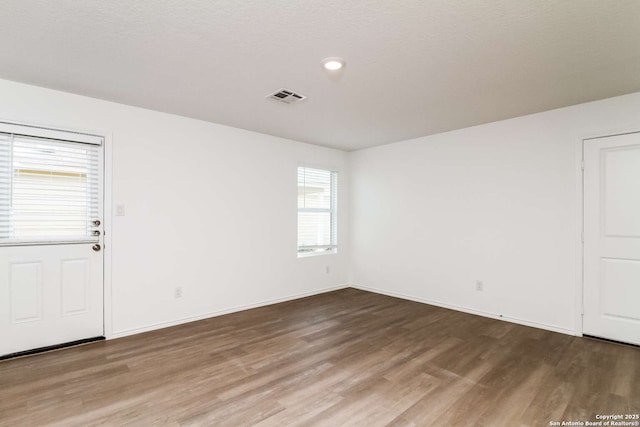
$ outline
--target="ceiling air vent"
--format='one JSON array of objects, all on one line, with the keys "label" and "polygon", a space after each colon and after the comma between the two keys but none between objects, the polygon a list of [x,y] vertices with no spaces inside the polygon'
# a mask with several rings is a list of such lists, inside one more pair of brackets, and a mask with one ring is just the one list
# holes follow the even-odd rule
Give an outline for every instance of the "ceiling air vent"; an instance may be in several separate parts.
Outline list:
[{"label": "ceiling air vent", "polygon": [[267,98],[273,99],[287,104],[290,104],[302,101],[302,100],[306,99],[306,96],[300,94],[286,89],[281,89],[267,96]]}]

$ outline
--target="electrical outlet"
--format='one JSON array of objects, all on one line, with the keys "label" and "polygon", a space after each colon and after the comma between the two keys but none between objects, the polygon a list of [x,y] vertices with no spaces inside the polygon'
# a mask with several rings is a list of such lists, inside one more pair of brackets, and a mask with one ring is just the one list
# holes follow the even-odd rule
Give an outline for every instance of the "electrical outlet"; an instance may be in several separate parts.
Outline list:
[{"label": "electrical outlet", "polygon": [[478,280],[476,282],[476,291],[483,291],[483,286],[484,286],[482,281]]},{"label": "electrical outlet", "polygon": [[180,287],[176,287],[174,291],[174,298],[181,298],[182,296],[182,288]]},{"label": "electrical outlet", "polygon": [[330,266],[328,265],[326,265],[325,272],[326,274],[330,274]]}]

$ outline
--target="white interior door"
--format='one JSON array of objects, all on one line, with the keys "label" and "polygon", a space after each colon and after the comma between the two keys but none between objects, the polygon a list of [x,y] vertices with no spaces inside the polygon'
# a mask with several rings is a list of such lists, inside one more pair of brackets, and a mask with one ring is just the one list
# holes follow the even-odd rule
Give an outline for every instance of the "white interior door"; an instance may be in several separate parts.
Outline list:
[{"label": "white interior door", "polygon": [[584,142],[584,307],[583,330],[584,334],[636,344],[640,344],[640,133],[592,139]]},{"label": "white interior door", "polygon": [[102,227],[103,183],[103,156],[102,137],[0,123],[0,356],[96,337],[103,336],[103,231]]}]

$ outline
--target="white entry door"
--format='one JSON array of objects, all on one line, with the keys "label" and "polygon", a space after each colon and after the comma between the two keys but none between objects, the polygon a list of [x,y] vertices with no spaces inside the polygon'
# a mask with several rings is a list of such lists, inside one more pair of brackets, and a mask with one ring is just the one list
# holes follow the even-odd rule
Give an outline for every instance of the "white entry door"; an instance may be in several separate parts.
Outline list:
[{"label": "white entry door", "polygon": [[588,140],[584,141],[584,311],[583,330],[584,334],[640,345],[640,133],[635,133]]},{"label": "white entry door", "polygon": [[103,155],[102,138],[96,136],[0,123],[0,356],[91,338],[103,336],[103,230],[102,226],[103,192]]}]

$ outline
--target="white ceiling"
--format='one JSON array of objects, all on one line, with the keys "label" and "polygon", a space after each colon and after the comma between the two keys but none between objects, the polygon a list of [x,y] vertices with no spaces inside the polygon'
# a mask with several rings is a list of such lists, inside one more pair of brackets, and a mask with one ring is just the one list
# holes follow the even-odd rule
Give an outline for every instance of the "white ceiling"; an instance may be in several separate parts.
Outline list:
[{"label": "white ceiling", "polygon": [[[0,32],[0,77],[8,79],[172,113],[302,141],[349,150],[363,148],[598,99],[640,91],[640,0],[484,0],[134,0],[2,0]],[[301,103],[288,105],[265,99],[266,95],[283,87],[297,91],[309,97]],[[342,56],[348,63],[343,73],[333,79],[321,68],[320,61],[326,56]]]}]

